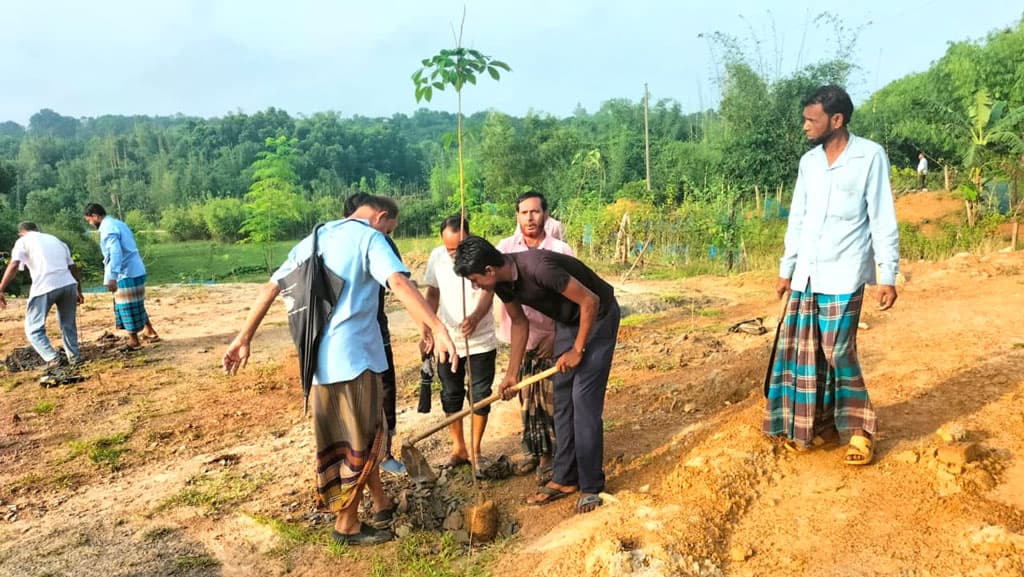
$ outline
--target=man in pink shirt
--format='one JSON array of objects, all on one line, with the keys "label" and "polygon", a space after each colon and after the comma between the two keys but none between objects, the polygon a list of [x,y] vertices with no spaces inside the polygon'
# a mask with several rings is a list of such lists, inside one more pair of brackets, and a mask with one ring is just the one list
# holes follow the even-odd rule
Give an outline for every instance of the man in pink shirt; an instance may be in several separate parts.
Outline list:
[{"label": "man in pink shirt", "polygon": [[[538,485],[545,485],[552,477],[552,456],[554,449],[554,405],[553,380],[545,379],[524,390],[520,395],[523,423],[523,454],[516,462],[516,474],[528,474],[536,469]],[[496,247],[501,253],[515,253],[537,248],[574,256],[572,249],[559,238],[564,228],[561,223],[549,216],[546,198],[539,192],[528,192],[517,198],[517,228],[513,236],[501,240]],[[530,325],[529,338],[519,377],[523,379],[553,366],[554,320],[525,305],[523,309]],[[505,343],[511,343],[511,319],[503,306],[498,336]]]}]

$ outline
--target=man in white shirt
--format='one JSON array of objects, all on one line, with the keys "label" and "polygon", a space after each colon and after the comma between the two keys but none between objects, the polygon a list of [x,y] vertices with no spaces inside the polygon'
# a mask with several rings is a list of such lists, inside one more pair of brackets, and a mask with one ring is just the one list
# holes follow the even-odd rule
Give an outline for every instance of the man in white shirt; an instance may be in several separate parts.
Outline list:
[{"label": "man in white shirt", "polygon": [[790,294],[768,390],[763,430],[767,434],[787,437],[786,447],[798,451],[839,443],[839,431],[853,432],[843,463],[856,466],[870,464],[874,454],[873,437],[876,431],[876,415],[867,393],[857,356],[856,338],[865,284],[877,284],[878,310],[891,309],[897,298],[895,282],[898,271],[898,229],[889,179],[889,162],[880,145],[849,133],[847,127],[854,108],[848,94],[837,86],[823,86],[803,102],[804,132],[816,146],[801,157],[776,290],[780,298]]},{"label": "man in white shirt", "polygon": [[[457,215],[445,218],[440,228],[442,244],[431,253],[427,264],[423,283],[427,288],[426,300],[452,335],[458,355],[457,369],[452,371],[450,362],[438,364],[437,374],[442,386],[441,397],[443,411],[449,415],[461,410],[467,394],[465,381],[467,371],[471,372],[472,402],[476,402],[491,395],[495,371],[497,341],[495,336],[492,309],[494,291],[474,288],[470,282],[456,275],[454,271],[453,255],[461,239],[469,236],[469,223]],[[480,446],[487,423],[490,406],[476,410],[472,417],[472,431],[471,450],[467,450],[463,432],[462,419],[449,425],[453,448],[445,467],[456,467],[472,462],[478,477],[486,466],[480,459]],[[432,347],[432,333],[424,329],[421,350],[430,351]]]},{"label": "man in white shirt", "polygon": [[[550,481],[553,472],[552,457],[554,450],[554,401],[553,380],[549,378],[532,385],[522,392],[520,397],[524,430],[522,444],[524,453],[516,462],[516,473],[523,475],[536,470],[538,484],[543,485]],[[575,257],[570,246],[560,239],[564,232],[561,224],[550,216],[545,196],[538,192],[527,192],[517,199],[517,226],[514,235],[501,240],[495,248],[502,253],[516,253],[534,249],[548,250]],[[555,327],[553,320],[532,308],[523,306],[530,328],[526,352],[519,376],[523,379],[550,368],[554,362],[552,353]],[[511,344],[511,318],[502,306],[499,339]]]},{"label": "man in white shirt", "polygon": [[926,184],[927,186],[926,178],[927,180],[928,164],[927,159],[924,153],[920,151],[919,156],[919,160],[917,168],[919,179],[919,189],[922,191],[927,191]]},{"label": "man in white shirt", "polygon": [[50,309],[56,304],[58,324],[60,328],[67,360],[74,365],[80,362],[76,318],[77,305],[85,302],[81,290],[79,273],[66,244],[54,236],[40,232],[33,222],[21,222],[18,228],[19,237],[11,251],[11,259],[0,282],[0,311],[7,305],[3,292],[9,285],[18,271],[28,269],[32,279],[28,302],[26,307],[25,332],[32,346],[45,362],[47,369],[56,369],[63,361],[46,335],[45,322]]}]

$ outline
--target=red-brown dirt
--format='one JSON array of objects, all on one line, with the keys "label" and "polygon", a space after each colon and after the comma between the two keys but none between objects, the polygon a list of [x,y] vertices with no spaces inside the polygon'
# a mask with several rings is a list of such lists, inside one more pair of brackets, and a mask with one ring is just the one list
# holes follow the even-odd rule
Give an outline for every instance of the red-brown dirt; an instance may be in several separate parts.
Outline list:
[{"label": "red-brown dirt", "polygon": [[[761,273],[671,281],[631,280],[616,287],[622,303],[645,314],[624,321],[607,397],[605,454],[609,498],[591,514],[575,515],[571,498],[538,509],[521,504],[533,485],[527,477],[469,485],[465,476],[453,480],[470,499],[494,499],[505,527],[514,521],[518,532],[466,555],[466,563],[499,575],[800,575],[1019,576],[1024,574],[1024,410],[1024,252],[905,264],[899,302],[890,312],[865,305],[859,353],[880,421],[875,464],[860,469],[842,465],[842,448],[794,455],[760,434],[760,389],[771,336],[727,333],[729,324],[761,315],[774,328],[773,274]],[[132,355],[93,359],[86,367],[88,382],[42,390],[34,372],[7,374],[0,390],[0,576],[236,575],[411,574],[389,565],[409,539],[335,556],[321,543],[290,543],[267,519],[311,527],[323,536],[330,522],[316,512],[311,488],[313,451],[309,421],[304,415],[282,306],[275,305],[257,337],[249,366],[232,379],[219,372],[220,355],[247,312],[255,285],[152,288],[147,306],[163,339]],[[412,433],[441,418],[436,397],[431,415],[414,413],[418,361],[415,330],[400,311],[392,314],[400,379],[399,432]],[[517,448],[518,407],[514,402],[495,404],[484,445],[487,454],[513,454]],[[112,326],[109,296],[90,295],[80,317],[81,339],[92,342]],[[23,301],[14,298],[0,317],[0,351],[23,346]],[[433,462],[441,461],[448,444],[442,432],[418,445]],[[97,438],[125,451],[113,460],[89,459]],[[224,500],[221,504],[186,498],[204,491]]]}]

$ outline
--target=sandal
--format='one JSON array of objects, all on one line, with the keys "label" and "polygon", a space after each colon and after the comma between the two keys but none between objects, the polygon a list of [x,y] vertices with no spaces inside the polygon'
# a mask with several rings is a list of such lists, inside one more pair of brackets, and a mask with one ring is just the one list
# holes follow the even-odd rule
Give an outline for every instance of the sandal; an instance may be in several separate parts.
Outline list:
[{"label": "sandal", "polygon": [[576,509],[577,514],[581,514],[590,512],[603,505],[603,501],[599,495],[595,494],[585,494],[577,500]]},{"label": "sandal", "polygon": [[539,457],[532,455],[521,455],[516,458],[514,465],[514,474],[517,476],[524,476],[536,470],[539,465]]},{"label": "sandal", "polygon": [[786,450],[797,453],[803,453],[818,449],[827,449],[835,447],[839,445],[838,431],[835,435],[828,438],[819,435],[815,435],[810,444],[805,446],[791,439],[787,439],[783,441],[783,446]]},{"label": "sandal", "polygon": [[870,464],[873,459],[873,441],[868,437],[861,435],[853,435],[850,440],[847,451],[843,460],[844,464],[852,466],[862,466]]},{"label": "sandal", "polygon": [[537,485],[544,486],[553,479],[553,465],[549,463],[548,465],[538,467],[536,470],[536,477]]},{"label": "sandal", "polygon": [[388,531],[378,530],[365,523],[361,523],[359,532],[352,534],[345,534],[341,533],[336,530],[332,530],[332,538],[335,544],[341,546],[377,545],[389,541],[393,538],[392,534]]},{"label": "sandal", "polygon": [[464,466],[471,464],[469,458],[462,457],[455,455],[450,455],[447,461],[438,466],[441,469],[453,469]]},{"label": "sandal", "polygon": [[570,491],[565,491],[547,486],[546,485],[539,488],[533,497],[540,496],[542,497],[539,499],[533,499],[529,498],[525,501],[527,505],[536,506],[542,506],[566,497],[576,492],[575,487]]}]

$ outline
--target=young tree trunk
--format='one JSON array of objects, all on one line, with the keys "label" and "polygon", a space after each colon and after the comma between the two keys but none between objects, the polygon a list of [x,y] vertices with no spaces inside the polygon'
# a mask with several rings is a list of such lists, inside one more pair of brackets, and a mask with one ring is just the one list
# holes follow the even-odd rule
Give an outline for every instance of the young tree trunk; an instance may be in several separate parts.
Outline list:
[{"label": "young tree trunk", "polygon": [[951,168],[947,165],[943,166],[944,182],[944,190],[948,191],[951,190]]}]

